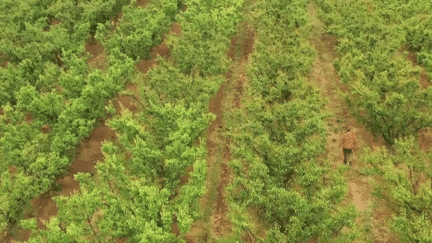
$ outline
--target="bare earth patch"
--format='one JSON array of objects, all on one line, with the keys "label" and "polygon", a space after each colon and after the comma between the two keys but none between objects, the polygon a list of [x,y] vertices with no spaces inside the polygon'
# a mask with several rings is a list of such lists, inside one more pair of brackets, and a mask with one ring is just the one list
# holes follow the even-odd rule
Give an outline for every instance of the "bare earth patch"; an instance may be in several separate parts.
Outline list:
[{"label": "bare earth patch", "polygon": [[88,65],[92,66],[92,67],[100,69],[104,69],[106,66],[107,55],[104,51],[104,48],[100,42],[96,41],[93,43],[90,42],[90,40],[87,40],[85,44],[85,48],[88,53],[90,53],[91,57],[87,60]]},{"label": "bare earth patch", "polygon": [[136,3],[137,1],[137,5],[143,8],[146,6],[147,6],[147,4],[151,1],[149,0],[137,0]]}]

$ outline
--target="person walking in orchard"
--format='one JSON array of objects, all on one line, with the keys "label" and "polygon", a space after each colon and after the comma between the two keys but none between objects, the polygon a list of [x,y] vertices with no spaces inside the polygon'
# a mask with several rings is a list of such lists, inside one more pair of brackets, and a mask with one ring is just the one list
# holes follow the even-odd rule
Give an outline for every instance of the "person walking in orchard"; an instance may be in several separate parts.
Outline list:
[{"label": "person walking in orchard", "polygon": [[356,136],[353,127],[349,126],[347,129],[347,131],[344,135],[341,141],[341,147],[343,148],[344,164],[346,164],[349,162],[350,166],[352,163],[352,155],[359,146],[359,144]]}]

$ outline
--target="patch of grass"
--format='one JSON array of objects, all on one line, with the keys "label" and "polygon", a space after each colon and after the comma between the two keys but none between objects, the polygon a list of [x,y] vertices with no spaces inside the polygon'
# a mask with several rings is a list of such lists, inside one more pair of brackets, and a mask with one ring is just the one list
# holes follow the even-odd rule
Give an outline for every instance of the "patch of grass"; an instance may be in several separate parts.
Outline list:
[{"label": "patch of grass", "polygon": [[58,182],[55,182],[53,185],[53,190],[57,192],[61,191],[62,187]]},{"label": "patch of grass", "polygon": [[379,174],[379,172],[376,168],[372,167],[368,167],[370,168],[362,168],[359,170],[359,174],[362,175],[367,176],[371,175],[375,175]]},{"label": "patch of grass", "polygon": [[359,240],[363,240],[360,242],[374,242],[373,231],[373,226],[375,222],[374,223],[373,213],[376,209],[377,205],[375,201],[371,201],[371,205],[369,205],[367,209],[360,215],[359,220],[360,220],[357,224],[358,229],[361,236],[357,239]]}]

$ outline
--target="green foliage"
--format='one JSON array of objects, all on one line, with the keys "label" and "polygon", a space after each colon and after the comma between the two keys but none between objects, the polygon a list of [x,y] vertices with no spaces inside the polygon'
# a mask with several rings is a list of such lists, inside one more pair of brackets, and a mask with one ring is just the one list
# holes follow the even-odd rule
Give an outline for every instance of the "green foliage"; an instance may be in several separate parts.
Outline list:
[{"label": "green foliage", "polygon": [[48,227],[44,230],[34,230],[34,220],[23,220],[21,224],[28,228],[33,228],[30,242],[38,242],[42,241],[55,242],[61,239],[70,242],[112,242],[114,238],[128,236],[132,242],[174,241],[174,237],[170,231],[172,219],[167,218],[171,213],[168,199],[170,195],[169,190],[160,188],[146,180],[125,174],[124,159],[117,154],[118,150],[112,143],[104,143],[103,148],[105,159],[104,163],[98,163],[96,167],[100,176],[100,180],[97,184],[90,178],[90,174],[78,173],[74,179],[80,182],[80,191],[68,197],[60,196],[55,198],[59,212],[47,222]]},{"label": "green foliage", "polygon": [[367,126],[373,133],[382,135],[385,140],[389,145],[394,144],[394,139],[412,134],[416,134],[421,129],[432,125],[432,116],[429,111],[432,107],[432,87],[422,90],[419,87],[418,81],[414,79],[409,79],[401,80],[390,87],[388,92],[383,92],[376,89],[380,86],[367,86],[365,81],[359,81],[364,79],[360,78],[351,83],[351,95],[345,95],[345,98],[357,118]]},{"label": "green foliage", "polygon": [[9,101],[12,105],[16,105],[17,99],[15,92],[19,91],[21,87],[28,85],[36,86],[35,87],[36,90],[46,92],[50,90],[56,83],[56,81],[50,83],[48,82],[59,77],[60,73],[58,67],[52,65],[54,64],[48,62],[42,63],[40,58],[36,61],[29,60],[31,59],[26,59],[16,66],[9,64],[7,68],[0,68],[0,105],[4,105]]},{"label": "green foliage", "polygon": [[52,92],[48,94],[44,95],[39,94],[36,90],[34,86],[26,86],[21,88],[19,92],[18,91],[16,95],[17,99],[17,109],[23,109],[30,112],[35,115],[35,118],[45,123],[52,124],[56,122],[65,105],[64,106],[63,96]]},{"label": "green foliage", "polygon": [[[40,133],[39,129],[43,125],[39,120],[29,124],[25,121],[22,113],[9,106],[3,106],[5,114],[1,117],[0,128],[0,156],[2,159],[1,169],[3,178],[1,186],[3,207],[1,207],[0,215],[4,222],[16,222],[22,214],[22,209],[28,206],[29,199],[37,196],[41,193],[49,189],[56,175],[63,172],[65,167],[69,165],[69,159],[61,154],[50,151],[51,140],[48,135]],[[17,170],[12,174],[7,171],[10,166],[14,166]]]},{"label": "green foliage", "polygon": [[97,0],[95,1],[82,1],[78,3],[77,8],[82,11],[81,20],[83,22],[90,22],[90,35],[94,36],[96,32],[98,23],[104,23],[108,21],[111,17],[115,15],[121,10],[122,10],[122,6],[126,5],[130,0]]},{"label": "green foliage", "polygon": [[[338,37],[338,44],[337,51],[340,56],[335,62],[335,66],[343,82],[349,85],[351,93],[344,95],[354,116],[376,135],[381,135],[389,145],[393,145],[396,138],[410,135],[414,135],[421,129],[432,125],[432,117],[429,111],[432,106],[432,88],[422,89],[419,84],[418,69],[414,69],[409,61],[402,56],[394,54],[408,41],[413,45],[417,45],[413,39],[419,39],[414,33],[406,28],[402,18],[393,18],[390,22],[387,16],[400,14],[406,16],[406,12],[398,10],[405,9],[412,13],[412,9],[403,4],[407,1],[390,1],[365,4],[358,1],[351,1],[339,2],[327,0],[316,1],[322,9],[321,15],[328,27],[328,32]],[[418,33],[424,35],[427,40],[427,33]],[[415,2],[416,7],[422,6]],[[416,42],[426,42],[423,39]],[[413,6],[412,2],[409,6]]]},{"label": "green foliage", "polygon": [[431,185],[432,173],[430,167],[432,159],[432,154],[426,155],[419,147],[416,140],[412,137],[396,140],[395,147],[396,151],[394,155],[389,154],[384,148],[373,152],[368,149],[363,159],[374,167],[380,174],[383,180],[378,189],[378,198],[383,199],[394,211],[393,219],[390,224],[395,232],[399,233],[404,241],[415,242],[427,242],[431,240],[432,236],[430,230],[432,223],[431,217],[432,213],[430,205],[432,198],[432,189]]},{"label": "green foliage", "polygon": [[[415,8],[415,15],[413,14],[414,17],[410,16],[406,22],[405,20],[405,24],[407,31],[407,40],[411,48],[415,51],[417,51],[416,56],[417,62],[424,66],[428,74],[429,80],[432,80],[432,40],[431,42],[432,33],[431,29],[432,25],[432,13],[431,15],[432,7],[429,1],[422,6],[419,2]],[[404,7],[401,11],[407,11]]]},{"label": "green foliage", "polygon": [[[185,35],[173,41],[174,49],[179,50],[174,58],[176,66],[163,62],[141,82],[145,110],[134,118],[128,110],[108,123],[118,134],[123,149],[132,153],[132,159],[127,159],[111,142],[103,145],[105,161],[97,164],[98,176],[96,184],[89,175],[79,174],[74,178],[80,182],[80,192],[68,197],[56,197],[59,214],[49,220],[46,230],[36,230],[35,220],[23,220],[22,225],[33,230],[30,242],[112,242],[114,238],[127,236],[134,242],[172,242],[176,240],[170,229],[175,215],[182,235],[190,230],[192,221],[199,217],[197,199],[204,192],[206,173],[206,152],[204,144],[193,146],[193,142],[215,117],[207,112],[209,100],[224,80],[222,74],[227,70],[228,60],[225,55],[232,34],[238,21],[243,1],[189,1],[187,13],[182,20]],[[67,1],[47,2],[43,19],[39,22],[18,26],[23,34],[15,51],[12,45],[7,45],[11,58],[22,67],[5,71],[9,78],[14,77],[11,71],[22,72],[22,77],[18,87],[5,86],[9,90],[0,96],[5,102],[11,102],[20,110],[11,114],[12,107],[5,109],[6,116],[2,116],[2,137],[10,138],[24,131],[11,145],[5,144],[5,154],[10,163],[21,163],[16,175],[6,173],[4,182],[15,187],[4,187],[1,217],[4,221],[17,218],[23,202],[47,189],[55,176],[64,171],[70,160],[65,155],[75,147],[81,138],[86,136],[94,126],[98,118],[104,115],[106,100],[115,96],[134,72],[134,62],[128,56],[135,58],[147,55],[151,46],[161,41],[161,37],[173,21],[180,1],[155,1],[148,9],[140,10],[131,7],[124,10],[124,19],[107,41],[109,48],[110,67],[105,74],[98,71],[89,72],[82,56],[84,40],[99,28],[98,39],[104,39],[101,33],[109,33],[107,19],[126,1]],[[313,116],[302,119],[300,114],[296,118],[302,128],[290,139],[297,139],[301,143],[314,133],[324,132],[321,125],[315,126]],[[45,121],[53,124],[49,135],[43,135],[37,132],[29,133],[21,111],[36,113],[31,128],[38,129]],[[184,173],[184,169],[192,164],[195,169],[190,173],[188,184],[178,188],[179,179]],[[270,117],[268,124],[276,124],[287,119],[282,110],[291,107],[279,106],[277,117]],[[311,188],[310,180],[315,181],[321,175],[319,170],[305,176],[301,184]],[[54,44],[46,44],[40,53],[33,51],[41,43],[53,37],[58,38]],[[321,150],[319,143],[311,143],[306,153],[316,153]],[[295,108],[307,104],[314,115],[319,108],[300,101]],[[302,86],[304,93],[299,90],[298,95],[303,96],[315,90]],[[57,84],[63,88],[62,94],[49,91]],[[192,54],[184,58],[181,53],[190,48]],[[42,60],[47,62],[48,72],[40,64]],[[46,25],[55,21],[60,20],[59,25],[51,26]],[[32,37],[37,40],[36,44],[27,43]],[[178,195],[173,202],[168,200],[173,194]],[[64,67],[61,72],[52,65],[58,65]],[[22,61],[22,57],[29,54],[32,58]],[[12,122],[20,129],[12,129]],[[302,153],[303,158],[313,157]],[[55,104],[47,107],[47,101]],[[34,137],[22,139],[29,134]],[[44,79],[38,79],[42,73]]]},{"label": "green foliage", "polygon": [[228,1],[212,0],[208,1],[196,0],[189,0],[184,2],[188,8],[179,19],[182,32],[181,37],[172,36],[169,41],[172,51],[172,55],[176,60],[178,66],[183,73],[187,74],[191,74],[195,68],[199,69],[201,75],[217,75],[226,73],[229,62],[225,55],[230,43],[230,38],[235,32],[236,23],[240,20],[240,11],[243,4],[243,0]]},{"label": "green foliage", "polygon": [[[168,31],[171,24],[173,23],[178,12],[177,0],[164,0],[160,1],[153,1],[149,6],[145,8],[129,5],[123,9],[123,18],[121,18],[119,24],[112,34],[107,35],[105,39],[100,39],[110,53],[113,48],[118,48],[129,57],[135,60],[141,58],[149,58],[151,47],[160,43],[162,39],[162,34]],[[106,32],[108,24],[104,26],[100,25],[100,30],[97,32]]]},{"label": "green foliage", "polygon": [[113,97],[124,85],[132,76],[134,69],[134,62],[130,59],[119,54],[120,59],[112,58],[111,62],[118,61],[110,67],[105,74],[101,74],[98,70],[91,73],[86,77],[85,82],[79,98],[73,100],[72,104],[68,105],[60,115],[57,123],[53,126],[53,131],[63,135],[54,138],[53,144],[53,148],[62,153],[76,146],[78,139],[86,136],[93,127],[97,118],[105,116],[105,112],[104,108],[107,100]]},{"label": "green foliage", "polygon": [[[129,1],[127,0],[108,0],[86,1],[77,1],[73,0],[59,1],[50,0],[46,1],[26,1],[21,0],[1,2],[0,8],[2,23],[5,23],[4,30],[0,34],[0,53],[5,54],[8,60],[15,65],[27,59],[34,62],[37,60],[42,64],[48,61],[59,65],[63,64],[61,60],[64,50],[71,51],[76,54],[82,54],[86,52],[83,47],[84,41],[90,36],[95,35],[98,24],[104,23],[120,11]],[[54,25],[55,22],[60,23]]]},{"label": "green foliage", "polygon": [[150,70],[142,82],[142,90],[141,95],[146,103],[151,103],[158,106],[161,106],[167,102],[172,103],[182,100],[187,108],[193,103],[200,106],[204,110],[206,110],[208,106],[208,100],[213,96],[224,81],[224,77],[222,75],[206,77],[200,77],[197,70],[189,74],[185,74],[181,72],[180,68],[171,65],[164,59],[160,58],[158,66],[155,67]]},{"label": "green foliage", "polygon": [[[331,170],[328,162],[324,164],[319,163],[314,159],[325,151],[326,135],[324,120],[328,115],[323,111],[325,103],[318,89],[307,83],[305,78],[315,57],[315,53],[307,41],[310,31],[307,26],[307,1],[290,1],[290,5],[282,1],[258,1],[256,8],[256,36],[255,49],[248,70],[249,87],[246,92],[250,99],[244,100],[245,113],[239,111],[227,119],[230,130],[228,134],[234,142],[231,151],[235,159],[231,164],[235,175],[231,190],[233,206],[237,213],[249,207],[254,208],[259,217],[271,225],[266,233],[266,242],[295,242],[306,241],[316,238],[323,242],[339,242],[356,237],[354,232],[341,233],[343,227],[352,228],[354,219],[357,215],[354,206],[344,207],[339,206],[347,192],[347,186],[340,171]],[[244,219],[237,218],[234,222],[240,231],[250,228]]]},{"label": "green foliage", "polygon": [[[72,156],[71,151],[78,145],[79,139],[87,136],[99,118],[105,115],[104,108],[107,100],[115,96],[133,76],[135,70],[134,61],[123,54],[116,48],[111,50],[108,62],[110,68],[104,73],[97,71],[89,72],[84,55],[84,42],[95,29],[97,23],[104,22],[117,12],[127,1],[3,1],[0,5],[1,10],[0,17],[6,26],[0,34],[0,55],[9,61],[8,68],[0,68],[0,104],[4,114],[0,118],[0,155],[2,162],[0,166],[1,182],[0,231],[4,230],[8,223],[16,223],[23,217],[24,209],[28,208],[30,200],[49,190],[56,176],[65,172],[70,163]],[[112,235],[96,235],[88,221],[92,214],[101,208],[99,193],[91,188],[71,200],[61,198],[61,216],[52,219],[46,231],[34,231],[35,236],[29,242],[70,242],[74,240],[79,242],[112,241]],[[47,123],[51,126],[48,134],[40,133],[41,126]],[[82,184],[92,184],[85,177],[77,176]],[[130,232],[135,231],[133,219],[129,221]],[[86,208],[87,201],[100,203],[94,206]],[[86,213],[79,215],[74,214],[76,208]],[[27,227],[34,228],[34,222],[29,222]],[[9,168],[14,168],[14,172],[8,172]],[[59,21],[57,25],[49,25]],[[155,233],[155,238],[161,234]]]},{"label": "green foliage", "polygon": [[[117,117],[111,120],[108,124],[119,134],[119,138],[123,145],[132,152],[133,156],[130,167],[135,174],[147,178],[155,180],[160,176],[165,177],[167,188],[173,188],[177,183],[177,179],[186,166],[190,165],[196,159],[197,149],[189,146],[196,136],[207,127],[213,117],[210,115],[203,115],[198,118],[197,109],[191,108],[187,110],[180,104],[173,106],[169,103],[159,111],[159,116],[154,119],[159,121],[152,130],[158,129],[167,131],[166,136],[159,139],[158,134],[148,132],[136,121],[132,120],[132,114],[126,110],[121,117]],[[172,122],[169,127],[166,123],[161,122],[169,119]]]}]

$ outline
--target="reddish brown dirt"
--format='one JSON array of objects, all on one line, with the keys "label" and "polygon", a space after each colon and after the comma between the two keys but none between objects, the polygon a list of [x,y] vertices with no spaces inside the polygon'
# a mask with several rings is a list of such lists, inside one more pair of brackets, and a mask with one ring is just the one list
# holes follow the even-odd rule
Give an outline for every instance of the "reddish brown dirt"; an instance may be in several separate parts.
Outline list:
[{"label": "reddish brown dirt", "polygon": [[[133,112],[133,113],[137,112],[139,108],[139,104],[137,104],[135,100],[132,97],[124,95],[120,95],[115,99],[114,99],[113,103],[116,110],[116,114],[122,114],[123,112],[121,105],[122,107],[126,109]],[[128,85],[126,88],[126,90],[134,92],[132,91],[137,88],[136,85],[132,84],[128,84]],[[134,94],[135,97],[138,97],[138,94]]]},{"label": "reddish brown dirt", "polygon": [[78,148],[75,159],[69,169],[67,176],[56,180],[56,182],[62,187],[61,191],[57,192],[52,191],[45,193],[38,198],[32,200],[32,205],[34,209],[34,214],[38,222],[38,226],[41,228],[45,228],[41,220],[48,221],[53,216],[57,214],[57,208],[55,203],[52,199],[53,196],[61,195],[68,196],[79,190],[79,183],[73,179],[73,175],[79,172],[83,172],[94,173],[95,171],[94,166],[97,161],[103,161],[103,155],[101,149],[101,142],[108,140],[112,140],[116,139],[115,132],[109,128],[106,124],[101,121],[98,126],[90,134],[85,140],[83,140]]},{"label": "reddish brown dirt", "polygon": [[174,35],[180,36],[182,34],[181,29],[181,27],[179,23],[178,22],[174,23],[171,27],[170,33],[172,33]]},{"label": "reddish brown dirt", "polygon": [[87,52],[91,54],[91,56],[87,61],[88,64],[94,68],[103,69],[105,68],[106,64],[107,57],[104,51],[104,49],[101,43],[97,41],[96,40],[94,44],[90,43],[90,40],[87,40],[85,44],[85,48]]},{"label": "reddish brown dirt", "polygon": [[234,61],[236,58],[236,53],[237,47],[236,47],[238,40],[238,34],[236,34],[231,40],[231,45],[229,49],[227,54],[228,58]]},{"label": "reddish brown dirt", "polygon": [[[251,55],[254,50],[255,36],[255,32],[253,28],[247,24],[244,24],[242,31],[242,37],[241,41],[240,46],[236,48],[241,55],[239,62],[240,62],[237,70],[236,85],[236,92],[234,98],[234,104],[236,108],[241,108],[242,104],[242,96],[246,86],[248,82],[248,78],[245,70]],[[256,226],[255,228],[260,238],[265,238],[265,227],[263,227],[262,223],[258,216],[253,210],[249,210],[249,214],[252,220]],[[256,242],[256,236],[251,232],[243,232],[243,241],[248,243],[252,243]],[[232,40],[232,44],[234,41],[234,45],[237,45],[238,35]],[[236,56],[235,58],[232,60],[236,60]]]},{"label": "reddish brown dirt", "polygon": [[341,82],[333,66],[333,61],[336,57],[335,52],[336,39],[323,31],[321,24],[316,15],[316,7],[311,2],[309,10],[311,16],[311,21],[317,29],[315,35],[309,40],[317,53],[317,58],[313,64],[309,77],[310,81],[316,83],[321,87],[324,97],[329,97],[326,109],[333,111],[334,115],[331,120],[327,121],[329,127],[328,130],[327,147],[326,151],[328,152],[330,158],[338,158],[338,162],[343,162],[342,148],[340,146],[341,139],[346,132],[346,128],[350,126],[354,127],[354,130],[360,143],[360,147],[366,144],[372,148],[375,146],[382,146],[385,142],[380,138],[376,138],[352,117],[344,100],[338,96],[337,91],[348,92],[348,87]]},{"label": "reddish brown dirt", "polygon": [[[192,173],[194,169],[192,165],[185,168],[185,174],[182,176],[181,176],[179,184],[177,188],[178,191],[181,187],[189,182],[189,178],[191,171]],[[181,233],[179,228],[178,225],[176,217],[174,217],[174,220],[172,224],[171,225],[171,232],[178,237],[179,237]],[[172,200],[173,200],[179,196],[180,196],[180,192],[176,192],[178,193],[171,195],[169,199]],[[189,241],[187,240],[187,242],[191,242]]]},{"label": "reddish brown dirt", "polygon": [[50,129],[50,125],[48,124],[44,124],[41,128],[41,132],[45,134],[49,133]]},{"label": "reddish brown dirt", "polygon": [[[97,161],[103,161],[103,155],[101,149],[101,142],[108,140],[115,140],[116,138],[115,132],[108,127],[103,121],[99,121],[99,125],[92,131],[88,137],[81,142],[79,147],[75,151],[76,156],[66,176],[55,181],[62,187],[62,190],[58,192],[50,191],[43,194],[39,197],[31,200],[33,208],[33,215],[37,218],[39,228],[45,228],[41,220],[47,221],[53,216],[57,214],[57,208],[55,203],[52,199],[53,196],[62,195],[70,195],[75,191],[79,190],[79,183],[73,179],[73,175],[79,172],[85,172],[94,173],[95,171],[94,166]],[[121,102],[124,107],[132,111],[137,110],[137,107],[130,97],[126,96],[117,96],[113,103],[116,105],[117,114],[121,114],[119,103]],[[15,240],[28,240],[29,235],[29,231],[21,231],[21,238]],[[137,89],[135,85],[129,83],[126,89],[135,93],[137,93]],[[33,118],[31,114],[26,117],[27,122],[31,122]],[[42,131],[49,131],[49,126],[43,126]],[[4,242],[10,242],[10,240]]]},{"label": "reddish brown dirt", "polygon": [[[231,158],[229,149],[225,144],[224,149],[223,162],[221,165],[221,171],[219,177],[219,182],[216,191],[216,199],[213,203],[213,207],[212,215],[210,216],[212,228],[212,235],[219,236],[227,232],[232,228],[231,223],[227,217],[227,206],[225,196],[225,188],[229,180],[229,168],[226,162]],[[224,94],[227,83],[224,83],[217,91],[214,97],[211,98],[209,102],[209,111],[217,116],[207,129],[207,151],[208,149],[207,159],[208,169],[207,173],[210,174],[214,173],[214,163],[216,163],[219,145],[218,138],[218,134],[222,128],[223,110],[222,106],[224,101]],[[186,242],[191,243],[202,241],[204,238],[207,239],[207,232],[203,229],[204,225],[202,224],[193,224],[191,230],[186,237]],[[207,205],[211,202],[207,194],[201,198],[201,205]],[[226,76],[228,83],[231,71]],[[212,183],[207,182],[207,186]]]},{"label": "reddish brown dirt", "polygon": [[418,132],[419,142],[420,148],[422,148],[426,153],[431,147],[432,149],[432,130],[431,128],[427,128],[420,131]]},{"label": "reddish brown dirt", "polygon": [[242,57],[242,61],[247,62],[250,56],[254,50],[255,37],[255,33],[253,29],[251,27],[247,26],[248,27],[244,27],[247,29],[241,50]]},{"label": "reddish brown dirt", "polygon": [[[7,67],[8,62],[9,63],[7,59],[7,55],[3,54],[0,54],[0,67],[4,67],[3,68]],[[1,61],[2,60],[4,61]]]},{"label": "reddish brown dirt", "polygon": [[4,61],[0,64],[0,66],[4,68],[7,67],[7,66],[9,62],[6,60]]},{"label": "reddish brown dirt", "polygon": [[88,39],[85,44],[85,48],[87,52],[88,52],[92,55],[91,59],[96,57],[104,52],[104,48],[100,42],[96,41],[94,42],[96,43],[90,43],[90,42]]},{"label": "reddish brown dirt", "polygon": [[144,8],[150,1],[151,0],[137,0],[137,5]]},{"label": "reddish brown dirt", "polygon": [[101,143],[106,140],[115,140],[116,136],[115,132],[110,128],[102,120],[98,125],[90,134],[81,144],[78,149],[77,155],[69,169],[69,174],[75,174],[79,172],[87,172],[91,173],[95,172],[94,167],[97,161],[103,161],[103,155],[101,149]]},{"label": "reddish brown dirt", "polygon": [[[45,193],[35,199],[32,199],[31,202],[34,212],[33,216],[31,217],[36,217],[38,225],[38,227],[42,229],[46,229],[46,226],[43,224],[42,220],[47,221],[53,216],[57,214],[58,210],[54,201],[52,198],[56,193],[52,191]],[[77,185],[76,189],[80,188]],[[71,183],[71,185],[69,187],[73,185]],[[29,239],[24,239],[27,240]]]},{"label": "reddish brown dirt", "polygon": [[60,94],[65,90],[60,86],[56,86],[55,89],[55,91],[59,94]]},{"label": "reddish brown dirt", "polygon": [[[227,86],[235,85],[235,90],[233,104],[229,104],[228,107],[233,107],[240,108],[241,104],[241,99],[244,83],[247,81],[244,69],[245,64],[248,60],[249,55],[253,52],[254,38],[254,33],[251,28],[240,29],[240,33],[233,37],[231,41],[231,45],[226,55],[236,62],[226,75],[226,84],[223,84],[214,97],[210,101],[209,110],[217,116],[215,120],[208,129],[208,140],[207,147],[209,152],[208,157],[209,163],[214,163],[215,159],[216,151],[219,145],[215,142],[214,136],[221,136],[219,129],[223,129],[225,125],[223,122],[223,116],[225,104],[229,100],[225,100],[225,91]],[[219,237],[229,234],[232,230],[233,226],[228,217],[228,208],[226,196],[226,188],[231,180],[231,170],[228,164],[231,159],[230,142],[225,138],[221,138],[225,141],[223,147],[223,159],[220,168],[219,182],[216,189],[216,205],[211,217],[212,223],[212,232],[214,236]],[[245,28],[246,24],[243,22],[240,26]],[[240,60],[237,60],[236,54],[240,55]]]},{"label": "reddish brown dirt", "polygon": [[136,67],[140,72],[145,74],[146,72],[158,63],[157,61],[157,57],[160,56],[166,59],[170,58],[170,51],[169,47],[166,43],[167,36],[172,35],[180,36],[181,34],[181,27],[178,22],[174,22],[176,23],[173,23],[169,32],[163,35],[163,39],[162,43],[157,46],[156,46],[151,49],[151,54],[152,52],[150,59],[143,59],[139,61],[136,65]]},{"label": "reddish brown dirt", "polygon": [[231,232],[232,228],[232,224],[227,216],[228,208],[225,193],[226,187],[231,179],[231,172],[227,162],[231,160],[231,153],[227,142],[225,145],[223,157],[223,162],[220,169],[220,178],[219,183],[217,187],[217,197],[215,210],[213,220],[214,227],[213,228],[214,234],[218,236]]},{"label": "reddish brown dirt", "polygon": [[[227,163],[231,156],[230,153],[229,148],[225,147],[224,150],[223,160],[221,167],[219,183],[216,190],[217,191],[216,196],[215,208],[211,218],[212,222],[213,230],[213,235],[218,236],[228,233],[231,229],[232,225],[227,216],[228,207],[227,206],[225,194],[225,188],[229,181],[229,175],[230,177],[229,169]],[[216,155],[217,145],[214,136],[218,136],[215,133],[217,127],[222,127],[222,123],[223,115],[222,106],[224,99],[224,92],[226,84],[223,84],[220,88],[216,94],[210,101],[209,108],[210,112],[216,115],[216,118],[209,127],[207,131],[208,138],[207,143],[208,155],[207,159],[210,163],[214,163],[216,159]]]},{"label": "reddish brown dirt", "polygon": [[136,67],[140,72],[145,73],[150,69],[157,64],[157,61],[152,58],[153,59],[143,59],[139,61],[136,65]]},{"label": "reddish brown dirt", "polygon": [[52,20],[50,25],[53,26],[60,24],[62,22],[58,19],[54,19]]},{"label": "reddish brown dirt", "polygon": [[[233,103],[234,107],[240,108],[241,104],[241,98],[243,91],[243,87],[246,80],[245,70],[243,63],[246,63],[250,54],[253,50],[254,40],[254,33],[250,28],[245,31],[241,30],[241,34],[236,34],[231,40],[231,45],[227,53],[228,58],[229,58],[236,62],[232,69],[236,68],[236,71],[230,70],[226,75],[227,83],[222,86],[210,101],[210,111],[218,116],[216,119],[211,125],[208,130],[208,137],[211,138],[217,127],[222,127],[223,114],[222,105],[225,99],[224,94],[227,85],[235,85],[235,93]],[[220,177],[218,185],[216,189],[216,205],[212,216],[213,234],[216,236],[220,236],[228,234],[231,232],[233,226],[227,216],[228,210],[228,206],[226,200],[226,187],[231,179],[231,172],[228,163],[231,159],[231,154],[229,146],[230,142],[228,140],[224,142],[223,155],[223,160],[220,169]],[[209,138],[207,146],[209,151],[208,157],[208,161],[214,160],[214,152],[217,147],[213,141]],[[240,60],[238,60],[237,55],[240,55]]]},{"label": "reddish brown dirt", "polygon": [[116,239],[116,243],[126,243],[127,242],[127,238],[123,238],[125,237]]},{"label": "reddish brown dirt", "polygon": [[25,121],[30,124],[31,123],[33,122],[34,116],[33,114],[29,114],[25,116]]},{"label": "reddish brown dirt", "polygon": [[[227,55],[231,59],[235,62],[237,58],[235,53],[240,53],[241,55],[239,62],[242,63],[247,63],[250,55],[253,51],[254,43],[254,38],[255,34],[253,29],[248,25],[243,26],[241,38],[239,40],[239,33],[231,39],[231,45]],[[235,99],[234,98],[235,108],[239,108],[241,104],[241,96],[243,92],[245,83],[247,82],[247,77],[245,71],[245,67],[241,66],[238,71],[239,73],[236,79],[237,83]],[[227,80],[231,79],[230,76]],[[241,43],[237,42],[241,41]]]},{"label": "reddish brown dirt", "polygon": [[10,165],[8,168],[9,175],[10,174],[12,175],[15,174],[17,169],[15,165]]}]

